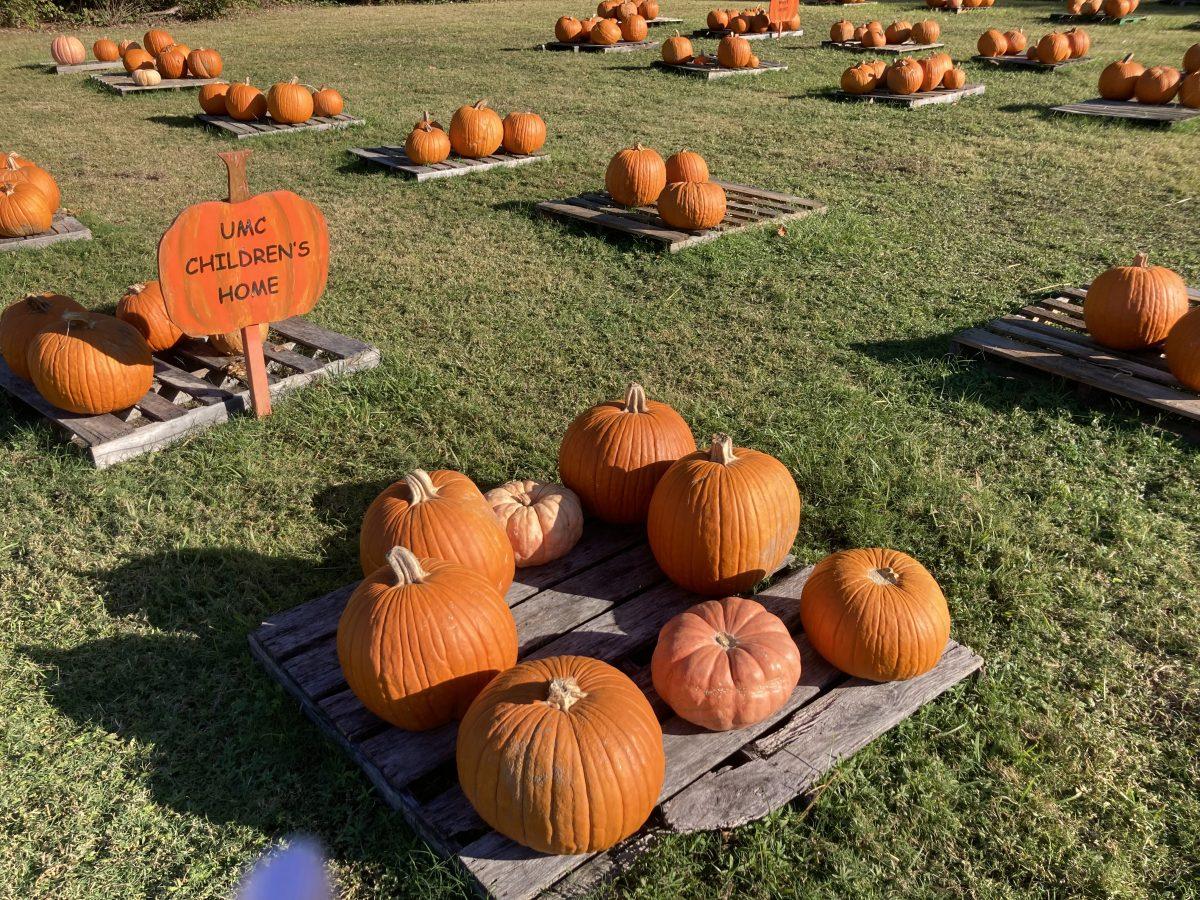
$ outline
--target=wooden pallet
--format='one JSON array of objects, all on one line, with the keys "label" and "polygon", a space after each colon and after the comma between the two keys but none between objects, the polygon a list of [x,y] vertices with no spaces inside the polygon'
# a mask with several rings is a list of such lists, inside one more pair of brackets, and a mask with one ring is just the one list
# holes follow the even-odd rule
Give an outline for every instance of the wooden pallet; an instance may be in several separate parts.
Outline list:
[{"label": "wooden pallet", "polygon": [[1068,115],[1077,115],[1117,119],[1164,127],[1168,127],[1193,120],[1200,116],[1200,110],[1188,108],[1178,104],[1145,104],[1134,101],[1119,101],[1096,98],[1076,103],[1051,107],[1052,112]]},{"label": "wooden pallet", "polygon": [[659,46],[659,41],[652,40],[634,41],[621,41],[612,45],[599,45],[588,43],[578,43],[553,41],[542,44],[538,49],[549,51],[607,53],[631,52],[655,48]]},{"label": "wooden pallet", "polygon": [[826,207],[817,201],[724,182],[717,182],[726,190],[727,212],[724,221],[716,228],[695,232],[676,229],[663,222],[653,205],[630,209],[617,205],[606,192],[593,192],[562,200],[540,202],[536,208],[541,214],[579,224],[584,224],[655,241],[672,253],[715,240],[725,235],[755,227],[780,225],[784,222],[826,212]]},{"label": "wooden pallet", "polygon": [[197,114],[194,118],[203,124],[232,133],[239,140],[259,137],[308,131],[321,131],[344,128],[364,124],[364,120],[344,114],[330,117],[321,117],[315,116],[302,123],[292,125],[280,123],[268,118],[260,121],[248,122],[236,120],[227,115]]},{"label": "wooden pallet", "polygon": [[196,89],[205,85],[222,82],[223,79],[215,78],[201,79],[197,78],[163,79],[158,85],[143,86],[135,84],[129,74],[122,72],[111,74],[94,74],[90,76],[91,80],[106,89],[123,96],[134,93],[140,93],[154,91]]},{"label": "wooden pallet", "polygon": [[453,153],[445,162],[427,166],[415,164],[407,156],[403,147],[386,145],[372,148],[350,148],[348,152],[366,161],[384,166],[407,177],[421,182],[434,179],[474,174],[491,169],[516,167],[544,161],[550,158],[548,154],[515,155],[502,150],[491,156],[478,159],[463,158]]},{"label": "wooden pallet", "polygon": [[[1012,313],[990,321],[979,327],[962,330],[951,337],[951,349],[957,354],[977,354],[1073,380],[1087,392],[1097,392],[1137,402],[1147,410],[1179,416],[1176,430],[1200,439],[1200,394],[1183,387],[1171,374],[1159,349],[1142,352],[1117,351],[1100,346],[1089,337],[1082,317],[1086,285],[1028,303]],[[1193,306],[1200,304],[1200,291],[1188,289]]]},{"label": "wooden pallet", "polygon": [[1064,67],[1093,61],[1093,57],[1088,56],[1070,59],[1060,62],[1047,64],[1038,60],[1030,59],[1022,54],[1020,55],[1007,55],[999,57],[991,57],[979,55],[972,56],[973,61],[1004,68],[1011,68],[1029,71],[1052,71]]},{"label": "wooden pallet", "polygon": [[1149,15],[1132,15],[1116,18],[1101,14],[1091,15],[1060,13],[1054,13],[1049,16],[1051,22],[1064,23],[1102,25],[1127,25],[1147,20]]},{"label": "wooden pallet", "polygon": [[[185,338],[174,348],[154,355],[155,378],[151,390],[132,409],[96,416],[72,414],[53,407],[43,399],[31,382],[17,376],[0,360],[0,387],[38,412],[84,452],[99,470],[166,446],[203,431],[250,409],[249,390],[243,357],[214,356],[205,341]],[[381,359],[378,348],[316,326],[299,316],[273,324],[264,346],[271,396],[276,397],[322,378],[375,367]]]},{"label": "wooden pallet", "polygon": [[926,44],[917,44],[910,42],[899,44],[889,44],[875,48],[866,48],[858,41],[837,42],[826,40],[821,42],[822,48],[830,48],[860,53],[899,55],[906,53],[926,51],[944,47],[944,43],[938,42]]},{"label": "wooden pallet", "polygon": [[92,234],[89,229],[73,217],[66,215],[60,211],[54,215],[50,231],[25,237],[9,238],[0,238],[0,252],[24,250],[40,249],[62,241],[91,240]]},{"label": "wooden pallet", "polygon": [[869,103],[879,103],[902,106],[912,108],[958,102],[962,98],[985,93],[985,86],[981,84],[967,84],[963,88],[954,90],[940,88],[930,91],[921,91],[907,95],[894,94],[886,91],[875,90],[864,94],[852,94],[839,90],[833,93],[838,99]]},{"label": "wooden pallet", "polygon": [[576,653],[605,660],[626,671],[646,693],[663,724],[667,770],[656,816],[637,834],[611,850],[593,855],[549,856],[531,851],[489,829],[477,816],[459,789],[454,761],[456,723],[426,733],[405,732],[388,725],[365,710],[343,680],[334,643],[338,621],[354,584],[273,617],[248,637],[252,653],[312,719],[362,769],[387,802],[437,853],[462,865],[480,893],[503,900],[572,896],[588,891],[636,858],[665,833],[731,828],[760,818],[812,790],[829,769],[980,668],[983,661],[968,648],[951,641],[934,671],[908,682],[876,684],[849,678],[818,658],[800,629],[797,600],[810,569],[784,574],[755,598],[783,619],[796,636],[802,657],[802,680],[784,708],[761,724],[729,732],[707,732],[674,717],[653,691],[647,663],[659,630],[668,619],[701,599],[669,583],[653,561],[641,530],[589,522],[580,543],[566,558],[542,567],[520,570],[506,597],[517,624],[521,660]]},{"label": "wooden pallet", "polygon": [[923,11],[932,12],[939,12],[947,14],[959,14],[967,12],[983,10],[991,7],[968,7],[964,6],[953,8],[945,6],[933,7],[922,6],[917,8]]},{"label": "wooden pallet", "polygon": [[658,60],[651,64],[654,68],[698,78],[708,81],[740,76],[750,76],[759,75],[770,72],[779,72],[788,70],[787,64],[761,61],[759,67],[749,68],[726,68],[714,62],[702,65],[693,62],[678,64],[671,64]]},{"label": "wooden pallet", "polygon": [[681,24],[684,20],[681,18],[676,18],[659,16],[653,19],[646,20],[646,24],[651,27]]},{"label": "wooden pallet", "polygon": [[853,2],[853,0],[806,0],[805,5],[830,6],[841,6],[854,7],[870,5],[874,5],[878,0],[862,0],[862,2]]},{"label": "wooden pallet", "polygon": [[[775,31],[769,31],[765,33],[748,33],[740,35],[747,40],[778,39],[796,37],[802,37],[805,33],[803,29],[798,29],[779,32]],[[734,33],[728,29],[715,29],[702,28],[694,31],[691,36],[695,38],[708,39],[720,39]]]},{"label": "wooden pallet", "polygon": [[95,60],[75,65],[62,65],[50,63],[47,70],[59,75],[85,73],[104,71],[123,70],[124,66],[120,60],[107,62]]}]

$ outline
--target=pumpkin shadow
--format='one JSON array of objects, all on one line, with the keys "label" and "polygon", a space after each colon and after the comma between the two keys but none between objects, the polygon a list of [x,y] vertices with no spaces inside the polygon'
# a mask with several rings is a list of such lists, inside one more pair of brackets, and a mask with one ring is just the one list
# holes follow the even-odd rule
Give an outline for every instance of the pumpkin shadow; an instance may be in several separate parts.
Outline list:
[{"label": "pumpkin shadow", "polygon": [[190,130],[201,129],[208,130],[204,124],[196,120],[193,116],[187,115],[156,115],[148,117],[147,121],[173,128]]}]

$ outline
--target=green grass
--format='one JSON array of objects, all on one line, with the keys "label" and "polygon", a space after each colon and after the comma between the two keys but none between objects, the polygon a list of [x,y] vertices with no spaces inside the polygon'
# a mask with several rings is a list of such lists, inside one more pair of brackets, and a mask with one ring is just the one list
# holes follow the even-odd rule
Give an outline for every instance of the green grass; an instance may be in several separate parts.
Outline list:
[{"label": "green grass", "polygon": [[[833,772],[811,808],[792,807],[735,833],[671,839],[618,885],[629,897],[1196,896],[1200,877],[1200,615],[1197,611],[1200,467],[1195,450],[1126,405],[1085,406],[1061,383],[947,359],[947,336],[1047,286],[1078,283],[1141,249],[1199,283],[1197,129],[1170,132],[1046,117],[1045,106],[1094,96],[1100,66],[1132,49],[1145,62],[1180,64],[1197,12],[1151,5],[1148,23],[1091,30],[1097,62],[1046,75],[967,66],[988,92],[959,105],[909,111],[834,103],[822,95],[855,56],[812,48],[843,10],[805,7],[803,45],[762,50],[790,65],[788,73],[706,84],[648,70],[653,54],[585,56],[528,52],[568,6],[536,0],[475,5],[290,9],[174,29],[183,41],[220,47],[230,76],[335,83],[369,124],[356,130],[253,143],[252,186],[292,188],[321,205],[331,225],[332,272],[316,321],[382,347],[382,368],[288,397],[266,422],[241,420],[107,472],[93,472],[23,408],[0,403],[0,895],[15,897],[221,897],[261,849],[297,830],[321,838],[347,897],[461,895],[467,884],[420,842],[250,659],[244,637],[260,620],[354,578],[358,520],[374,492],[412,467],[458,467],[486,486],[515,475],[553,476],[558,436],[576,411],[637,379],[680,410],[701,437],[719,429],[784,460],[807,502],[796,551],[807,562],[843,546],[884,544],[915,553],[938,576],[951,601],[955,636],[987,658],[985,677],[951,692]],[[0,258],[0,301],[51,288],[107,311],[126,285],[154,272],[156,240],[183,205],[224,195],[218,152],[232,142],[192,126],[193,95],[170,93],[122,99],[28,67],[46,58],[48,34],[0,32],[5,141],[50,168],[95,240]],[[716,176],[826,200],[828,216],[722,240],[675,257],[535,218],[532,203],[596,188],[610,154],[636,141],[703,152]],[[440,117],[483,95],[501,110],[532,106],[549,121],[551,163],[421,186],[349,164],[345,146],[398,142],[425,107]],[[938,17],[954,57],[966,59],[989,24],[1044,33],[1051,5],[1003,3],[993,11]],[[912,3],[889,3],[848,11],[856,17],[919,17]],[[706,3],[674,0],[663,9],[699,25]]]}]

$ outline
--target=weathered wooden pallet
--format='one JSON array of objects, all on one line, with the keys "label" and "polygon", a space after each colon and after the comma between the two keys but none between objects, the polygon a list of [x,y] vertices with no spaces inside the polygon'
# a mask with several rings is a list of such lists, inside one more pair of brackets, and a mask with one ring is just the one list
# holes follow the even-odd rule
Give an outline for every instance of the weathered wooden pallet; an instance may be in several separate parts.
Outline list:
[{"label": "weathered wooden pallet", "polygon": [[726,68],[715,62],[701,65],[693,62],[678,64],[670,64],[659,59],[651,64],[654,68],[698,78],[708,81],[740,76],[752,76],[764,74],[770,72],[779,72],[788,70],[787,64],[764,61],[760,61],[759,67],[749,68]]},{"label": "weathered wooden pallet", "polygon": [[[1087,393],[1100,393],[1136,402],[1148,412],[1169,413],[1178,419],[1163,424],[1200,440],[1200,394],[1183,387],[1168,370],[1160,348],[1139,352],[1117,351],[1099,345],[1088,336],[1082,313],[1086,285],[1030,302],[1012,313],[952,335],[951,348],[957,354],[979,355],[1065,378],[1078,384]],[[1192,306],[1200,304],[1200,291],[1188,289]]]},{"label": "weathered wooden pallet", "polygon": [[910,42],[899,44],[888,44],[881,47],[867,48],[858,41],[837,42],[826,40],[821,43],[822,48],[830,48],[860,53],[899,55],[906,53],[921,52],[944,47],[944,43],[939,42],[924,44],[917,44]]},{"label": "weathered wooden pallet", "polygon": [[124,66],[120,60],[114,61],[97,61],[93,60],[82,64],[70,65],[50,64],[47,69],[57,75],[85,73],[104,71],[123,70]]},{"label": "weathered wooden pallet", "polygon": [[999,57],[991,57],[979,55],[972,56],[973,61],[992,65],[997,67],[1018,69],[1030,71],[1053,71],[1057,69],[1072,65],[1090,62],[1095,58],[1089,56],[1074,58],[1054,63],[1044,63],[1039,60],[1031,59],[1022,54],[1020,55],[1007,55]]},{"label": "weathered wooden pallet", "polygon": [[444,162],[426,166],[415,164],[407,156],[403,147],[386,145],[372,148],[349,148],[349,153],[369,162],[381,165],[420,182],[435,179],[473,174],[496,168],[511,168],[544,161],[550,158],[548,154],[515,155],[502,150],[490,156],[477,159],[466,158],[453,154]]},{"label": "weathered wooden pallet", "polygon": [[[740,35],[747,40],[778,39],[797,37],[802,37],[805,33],[803,29],[782,31],[769,31],[765,33],[747,33]],[[692,34],[692,38],[713,39],[718,39],[734,34],[730,29],[716,29],[703,28],[695,30]]]},{"label": "weathered wooden pallet", "polygon": [[203,124],[232,133],[239,140],[272,135],[287,134],[308,131],[321,131],[346,128],[363,124],[365,120],[344,114],[328,117],[315,116],[302,123],[294,124],[284,124],[268,118],[260,121],[248,122],[236,120],[227,115],[196,114],[195,119]]},{"label": "weathered wooden pallet", "polygon": [[576,653],[602,659],[626,671],[648,696],[663,724],[667,769],[657,812],[640,832],[606,853],[553,857],[531,851],[492,831],[479,819],[459,789],[454,760],[457,723],[429,732],[405,732],[388,725],[364,709],[342,678],[336,651],[336,628],[354,584],[270,618],[248,638],[253,655],[300,705],[305,714],[359,766],[393,809],[440,854],[461,864],[480,893],[503,900],[574,896],[590,890],[638,857],[658,837],[667,833],[730,828],[760,818],[811,791],[826,772],[982,666],[980,657],[951,640],[935,670],[908,682],[878,684],[852,679],[833,669],[813,651],[799,625],[798,599],[810,569],[783,574],[755,598],[785,621],[797,638],[802,657],[802,679],[785,707],[761,724],[729,732],[706,732],[676,717],[653,692],[648,659],[663,623],[701,599],[669,583],[653,561],[641,530],[590,522],[579,544],[566,558],[542,567],[520,570],[506,597],[517,624],[521,660]]},{"label": "weathered wooden pallet", "polygon": [[651,27],[681,24],[684,20],[681,18],[666,17],[660,16],[653,19],[646,20],[646,24]]},{"label": "weathered wooden pallet", "polygon": [[1091,15],[1062,13],[1052,13],[1049,17],[1052,22],[1082,24],[1105,25],[1127,25],[1147,20],[1149,15],[1129,15],[1122,17],[1112,17],[1102,14]]},{"label": "weathered wooden pallet", "polygon": [[952,8],[947,6],[929,7],[923,6],[918,9],[930,12],[938,12],[955,15],[967,12],[984,10],[990,8],[982,6],[971,7],[963,6]]},{"label": "weathered wooden pallet", "polygon": [[122,72],[109,74],[94,74],[90,76],[91,80],[105,88],[122,96],[129,94],[153,91],[197,89],[207,84],[217,83],[223,80],[218,78],[201,79],[197,78],[163,79],[159,84],[146,86],[137,85],[128,73]]},{"label": "weathered wooden pallet", "polygon": [[860,0],[860,2],[855,2],[855,0],[806,0],[805,5],[842,6],[858,6],[873,5],[878,0]]},{"label": "weathered wooden pallet", "polygon": [[1096,98],[1088,100],[1060,106],[1050,107],[1052,112],[1068,115],[1078,115],[1117,119],[1158,126],[1168,127],[1193,120],[1200,116],[1200,110],[1188,108],[1178,104],[1146,104],[1133,101],[1121,101]]},{"label": "weathered wooden pallet", "polygon": [[838,99],[869,103],[880,103],[903,106],[909,108],[958,102],[962,98],[985,93],[985,86],[981,84],[967,84],[962,88],[953,90],[940,88],[930,91],[921,91],[911,94],[903,95],[877,90],[858,95],[839,90],[833,93]]},{"label": "weathered wooden pallet", "polygon": [[54,214],[50,231],[25,237],[0,238],[0,252],[24,250],[40,249],[62,241],[91,240],[92,234],[89,229],[76,219],[61,212]]},{"label": "weathered wooden pallet", "polygon": [[600,45],[588,43],[582,43],[551,41],[540,45],[539,49],[549,51],[606,53],[633,52],[658,47],[660,42],[653,40],[645,40],[643,41],[621,41],[611,45]]},{"label": "weathered wooden pallet", "polygon": [[817,201],[724,182],[717,182],[725,189],[727,200],[726,218],[716,228],[694,232],[673,228],[664,222],[653,205],[629,209],[616,204],[606,192],[592,192],[563,200],[543,201],[535,208],[544,215],[655,241],[672,253],[715,240],[728,234],[751,228],[780,225],[784,222],[826,212],[826,207]]},{"label": "weathered wooden pallet", "polygon": [[[243,357],[212,355],[205,341],[185,338],[174,348],[154,355],[155,380],[149,392],[132,409],[96,416],[71,414],[46,403],[32,383],[17,376],[0,359],[0,387],[33,408],[83,451],[99,470],[169,445],[196,434],[250,409],[249,387]],[[271,394],[273,398],[322,378],[376,367],[380,362],[380,350],[363,342],[323,329],[298,316],[271,325],[270,334],[264,345]]]}]

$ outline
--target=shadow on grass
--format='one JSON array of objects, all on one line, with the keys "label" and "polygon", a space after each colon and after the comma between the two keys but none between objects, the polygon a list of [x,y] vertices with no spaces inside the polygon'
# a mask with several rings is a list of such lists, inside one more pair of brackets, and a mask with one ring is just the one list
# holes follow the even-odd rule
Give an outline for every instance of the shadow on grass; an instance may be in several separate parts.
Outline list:
[{"label": "shadow on grass", "polygon": [[148,121],[152,122],[172,128],[192,130],[201,129],[207,131],[207,127],[190,115],[155,115],[148,117]]}]

